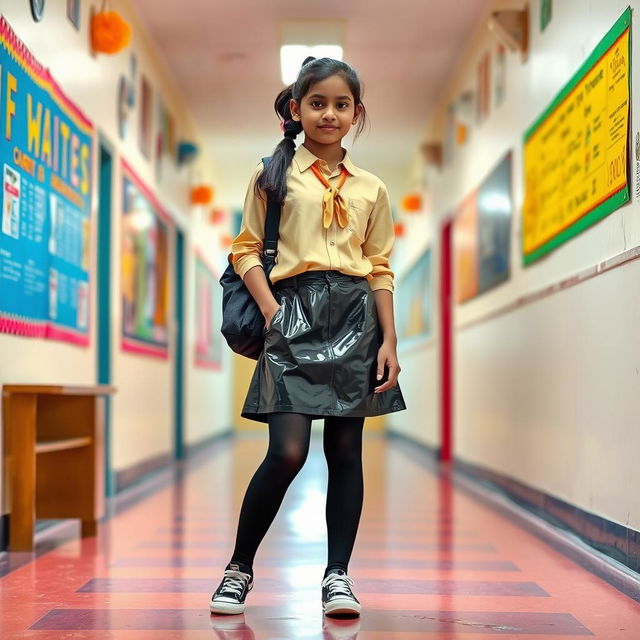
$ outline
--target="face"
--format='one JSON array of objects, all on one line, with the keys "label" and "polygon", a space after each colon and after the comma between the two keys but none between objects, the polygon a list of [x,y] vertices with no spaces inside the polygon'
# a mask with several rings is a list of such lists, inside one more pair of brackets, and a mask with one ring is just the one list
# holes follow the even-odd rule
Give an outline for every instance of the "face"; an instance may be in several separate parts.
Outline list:
[{"label": "face", "polygon": [[293,119],[301,121],[306,136],[320,144],[330,144],[338,142],[348,133],[352,125],[356,123],[362,109],[361,104],[354,108],[354,98],[345,80],[339,75],[333,75],[321,81],[311,85],[307,93],[301,100],[299,104],[294,100],[289,101]]}]

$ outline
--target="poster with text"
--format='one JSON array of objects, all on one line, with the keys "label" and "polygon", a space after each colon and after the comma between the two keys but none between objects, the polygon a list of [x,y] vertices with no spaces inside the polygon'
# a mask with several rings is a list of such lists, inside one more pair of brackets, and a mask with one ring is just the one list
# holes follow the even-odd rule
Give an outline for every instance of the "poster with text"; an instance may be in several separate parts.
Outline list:
[{"label": "poster with text", "polygon": [[195,266],[195,365],[200,367],[217,369],[221,367],[222,353],[222,335],[220,331],[222,320],[222,290],[218,283],[219,278],[201,254],[196,253]]},{"label": "poster with text", "polygon": [[168,358],[169,300],[169,274],[168,253],[170,237],[171,219],[148,188],[141,181],[126,162],[122,160],[122,225],[121,248],[122,324],[122,348],[127,351],[163,358]]},{"label": "poster with text", "polygon": [[524,135],[524,189],[522,251],[524,264],[530,264],[611,213],[629,200],[628,175],[628,138],[630,95],[630,9],[627,9],[545,111]]},{"label": "poster with text", "polygon": [[87,346],[89,342],[91,178],[93,126],[76,105],[67,98],[50,74],[17,37],[4,17],[0,16],[0,174],[2,181],[0,224],[0,331],[28,337],[50,338]]}]

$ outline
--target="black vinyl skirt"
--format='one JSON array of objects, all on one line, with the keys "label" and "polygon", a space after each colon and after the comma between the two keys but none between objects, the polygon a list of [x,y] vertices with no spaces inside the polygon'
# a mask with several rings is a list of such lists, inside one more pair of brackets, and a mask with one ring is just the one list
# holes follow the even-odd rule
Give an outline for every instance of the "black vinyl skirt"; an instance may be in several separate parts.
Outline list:
[{"label": "black vinyl skirt", "polygon": [[381,393],[374,393],[374,389],[387,379],[387,370],[381,380],[376,380],[378,350],[383,339],[378,320],[374,294],[365,277],[347,275],[335,270],[311,270],[276,282],[273,286],[274,295],[280,304],[265,332],[265,345],[257,361],[241,413],[243,417],[262,422],[268,422],[267,414],[274,412],[295,412],[308,414],[315,418],[330,416],[375,416],[407,409],[399,384]]}]

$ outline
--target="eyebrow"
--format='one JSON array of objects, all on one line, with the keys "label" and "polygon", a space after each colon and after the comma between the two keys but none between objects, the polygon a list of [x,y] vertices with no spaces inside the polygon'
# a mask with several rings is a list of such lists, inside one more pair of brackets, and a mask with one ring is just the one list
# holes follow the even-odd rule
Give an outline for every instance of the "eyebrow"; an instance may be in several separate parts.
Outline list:
[{"label": "eyebrow", "polygon": [[[326,98],[326,96],[319,94],[316,93],[308,97],[311,98],[315,98],[313,97],[322,98]],[[351,97],[349,96],[338,96],[337,99],[340,100],[351,100]]]}]

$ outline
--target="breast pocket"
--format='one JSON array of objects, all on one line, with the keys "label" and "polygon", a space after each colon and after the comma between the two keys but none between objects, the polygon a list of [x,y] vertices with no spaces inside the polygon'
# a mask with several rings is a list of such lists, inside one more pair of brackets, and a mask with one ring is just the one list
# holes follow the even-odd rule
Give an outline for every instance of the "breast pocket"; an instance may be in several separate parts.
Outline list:
[{"label": "breast pocket", "polygon": [[356,198],[349,198],[348,202],[349,220],[348,230],[361,242],[364,242],[369,213],[369,209],[365,200]]}]

